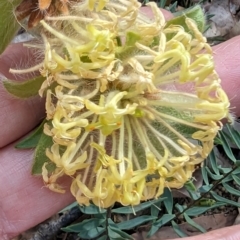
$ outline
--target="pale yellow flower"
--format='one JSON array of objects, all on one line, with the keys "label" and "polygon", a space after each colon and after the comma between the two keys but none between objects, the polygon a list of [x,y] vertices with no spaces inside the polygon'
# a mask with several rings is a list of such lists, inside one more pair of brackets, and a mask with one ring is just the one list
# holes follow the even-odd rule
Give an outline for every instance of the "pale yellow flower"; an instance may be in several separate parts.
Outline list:
[{"label": "pale yellow flower", "polygon": [[86,0],[73,4],[67,16],[48,17],[45,21],[41,21],[43,38],[45,47],[45,58],[42,64],[41,74],[47,78],[40,91],[40,95],[46,91],[46,109],[48,122],[45,126],[44,133],[52,137],[54,142],[51,148],[47,150],[46,156],[57,166],[50,182],[51,174],[44,164],[43,169],[44,182],[53,190],[60,191],[57,182],[58,175],[70,175],[73,179],[71,191],[80,204],[88,205],[91,201],[101,207],[108,207],[119,201],[122,205],[138,205],[141,201],[161,196],[165,187],[172,188],[181,188],[192,176],[195,166],[201,164],[213,148],[213,141],[221,126],[220,120],[228,116],[229,101],[220,84],[220,80],[214,69],[212,50],[192,19],[186,19],[187,31],[181,26],[173,25],[166,27],[164,17],[155,3],[149,3],[153,13],[153,20],[149,19],[140,12],[140,5],[137,0],[105,1]]}]

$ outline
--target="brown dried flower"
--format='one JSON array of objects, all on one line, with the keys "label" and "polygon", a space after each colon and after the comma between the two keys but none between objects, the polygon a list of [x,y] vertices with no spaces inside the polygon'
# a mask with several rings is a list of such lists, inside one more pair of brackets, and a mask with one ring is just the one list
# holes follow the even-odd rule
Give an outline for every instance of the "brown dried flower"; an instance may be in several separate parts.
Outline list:
[{"label": "brown dried flower", "polygon": [[[23,0],[15,10],[15,13],[18,21],[23,21],[21,20],[27,19],[27,24],[28,28],[32,28],[38,25],[39,22],[46,16],[64,15],[68,15],[69,11],[70,1],[68,0]],[[72,1],[76,2],[79,0],[73,0]]]}]

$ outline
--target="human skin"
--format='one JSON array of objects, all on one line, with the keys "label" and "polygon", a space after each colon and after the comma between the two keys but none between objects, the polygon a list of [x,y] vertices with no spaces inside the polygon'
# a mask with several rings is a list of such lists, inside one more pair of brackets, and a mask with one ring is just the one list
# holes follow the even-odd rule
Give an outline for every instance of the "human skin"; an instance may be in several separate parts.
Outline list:
[{"label": "human skin", "polygon": [[[9,95],[0,83],[0,107],[1,111],[0,120],[1,131],[0,144],[0,240],[8,240],[22,232],[36,225],[74,201],[70,193],[60,195],[45,188],[41,177],[32,176],[30,173],[33,156],[33,150],[18,150],[13,147],[18,140],[27,134],[38,124],[44,119],[44,103],[37,97],[26,100],[19,100]],[[238,66],[240,62],[240,37],[236,37],[215,47],[214,48],[214,58],[217,72],[222,80],[222,85],[228,95],[231,102],[232,112],[239,116],[240,114],[240,94],[238,94],[240,87],[240,67]],[[31,53],[22,47],[22,44],[15,44],[10,46],[0,57],[0,66],[1,80],[5,78],[20,80],[9,73],[9,68],[15,68],[20,66],[19,59],[21,64],[28,63],[31,58]],[[238,225],[213,231],[196,237],[182,238],[180,240],[229,240],[240,239],[240,231]],[[66,179],[62,184],[68,189],[68,180]],[[164,16],[171,17],[166,12]]]}]

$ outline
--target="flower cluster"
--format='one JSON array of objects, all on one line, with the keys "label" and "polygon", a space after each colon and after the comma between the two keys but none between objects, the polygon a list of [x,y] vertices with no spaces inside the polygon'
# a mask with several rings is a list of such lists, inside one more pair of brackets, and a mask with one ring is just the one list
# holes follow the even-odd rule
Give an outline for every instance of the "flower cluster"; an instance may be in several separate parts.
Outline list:
[{"label": "flower cluster", "polygon": [[40,22],[45,49],[45,57],[40,72],[46,79],[39,91],[40,95],[46,94],[46,102],[47,122],[44,128],[45,134],[52,137],[54,144],[47,150],[46,155],[57,166],[52,173],[47,168],[47,163],[43,167],[43,177],[46,184],[51,189],[58,192],[65,192],[57,182],[58,178],[64,175],[72,176],[71,191],[79,203],[88,205],[90,201],[99,206],[106,208],[119,201],[122,205],[138,205],[140,201],[159,197],[163,192],[164,187],[180,188],[191,178],[196,166],[202,163],[213,147],[213,140],[221,126],[220,120],[228,115],[229,101],[220,84],[220,80],[214,69],[212,51],[193,20],[186,18],[187,32],[183,27],[176,25],[165,26],[164,17],[155,3],[147,3],[152,10],[153,20],[148,19],[140,10],[140,4],[135,0],[85,0],[71,5],[70,15],[50,16]]}]

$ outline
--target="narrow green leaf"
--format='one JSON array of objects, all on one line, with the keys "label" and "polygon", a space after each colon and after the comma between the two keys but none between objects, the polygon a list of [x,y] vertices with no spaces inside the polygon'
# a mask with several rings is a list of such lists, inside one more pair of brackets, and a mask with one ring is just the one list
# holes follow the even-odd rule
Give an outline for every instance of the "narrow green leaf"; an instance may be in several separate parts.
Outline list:
[{"label": "narrow green leaf", "polygon": [[162,197],[165,198],[163,202],[167,210],[168,214],[171,214],[173,209],[173,197],[171,191],[167,188],[165,188]]},{"label": "narrow green leaf", "polygon": [[240,178],[237,176],[233,174],[232,173],[232,177],[235,182],[239,185],[240,185]]},{"label": "narrow green leaf", "polygon": [[184,186],[188,192],[191,198],[194,200],[198,199],[200,196],[199,192],[197,192],[197,190],[192,180],[188,180],[184,185]]},{"label": "narrow green leaf", "polygon": [[207,232],[206,231],[203,227],[198,224],[193,220],[185,213],[183,214],[185,219],[188,224],[192,226],[198,230],[203,233]]},{"label": "narrow green leaf", "polygon": [[204,185],[202,186],[198,189],[200,193],[205,193],[209,191],[213,185],[214,184],[210,184],[208,185]]},{"label": "narrow green leaf", "polygon": [[219,166],[220,173],[221,171],[224,175],[230,172],[231,170],[232,172],[232,168],[226,168]]},{"label": "narrow green leaf", "polygon": [[220,196],[215,193],[216,192],[211,191],[211,195],[215,198],[216,201],[223,202],[226,204],[229,204],[236,207],[240,208],[240,203],[236,202]]},{"label": "narrow green leaf", "polygon": [[220,180],[220,179],[224,177],[221,175],[217,175],[211,172],[211,170],[207,167],[205,167],[205,168],[209,175],[213,180]]},{"label": "narrow green leaf", "polygon": [[157,217],[147,215],[144,215],[137,217],[130,220],[121,222],[117,224],[117,227],[122,230],[129,230],[134,228],[144,223],[155,220],[156,218]]},{"label": "narrow green leaf", "polygon": [[223,187],[230,193],[236,196],[240,197],[240,191],[232,187],[226,183],[223,183]]},{"label": "narrow green leaf", "polygon": [[208,174],[206,170],[206,166],[203,166],[201,169],[202,176],[204,181],[206,185],[209,185]]},{"label": "narrow green leaf", "polygon": [[216,175],[220,175],[219,170],[217,164],[217,162],[214,151],[211,151],[211,152],[208,157],[210,164],[212,168]]},{"label": "narrow green leaf", "polygon": [[101,236],[103,237],[98,237],[98,239],[96,240],[107,240],[108,238],[108,236],[106,235]]},{"label": "narrow green leaf", "polygon": [[188,180],[184,185],[185,188],[190,191],[194,191],[195,192],[197,190],[195,186],[196,185],[194,185],[192,180]]},{"label": "narrow green leaf", "polygon": [[166,198],[161,197],[161,198],[155,200],[147,201],[138,205],[134,207],[130,206],[117,208],[116,209],[112,209],[112,213],[129,214],[136,213],[150,207],[151,206],[159,203],[163,201]]},{"label": "narrow green leaf", "polygon": [[20,28],[20,26],[17,21],[14,15],[14,11],[15,7],[23,0],[12,0],[14,1],[6,0],[1,0],[0,3],[0,40],[1,38],[0,45],[0,54],[2,53],[11,41],[17,32]]},{"label": "narrow green leaf", "polygon": [[99,207],[95,205],[91,204],[88,206],[79,206],[79,208],[82,213],[94,215],[95,214],[101,214],[106,213],[106,210]]},{"label": "narrow green leaf", "polygon": [[106,229],[102,227],[96,227],[98,228],[93,228],[87,231],[80,231],[78,235],[80,238],[87,239],[91,240],[96,238],[104,233]]},{"label": "narrow green leaf", "polygon": [[93,218],[89,219],[86,219],[79,223],[70,225],[70,226],[65,227],[60,230],[62,230],[66,232],[71,232],[78,233],[82,231],[88,231],[98,227],[104,222],[105,222],[105,219]]},{"label": "narrow green leaf", "polygon": [[240,167],[240,160],[237,160],[235,163],[236,166],[239,167]]},{"label": "narrow green leaf", "polygon": [[[152,204],[150,209],[151,215],[152,216],[158,217],[159,213],[161,210],[161,206],[162,202],[161,204],[162,201],[158,202],[153,204],[153,206]],[[161,197],[162,200],[165,199]]]},{"label": "narrow green leaf", "polygon": [[108,226],[108,232],[110,239],[125,240],[133,240],[133,237],[117,228],[117,227],[112,226]]},{"label": "narrow green leaf", "polygon": [[159,0],[158,5],[159,8],[165,8],[166,4],[166,0]]},{"label": "narrow green leaf", "polygon": [[38,92],[41,86],[45,79],[44,77],[40,76],[37,77],[23,82],[18,82],[10,80],[4,80],[3,83],[4,86],[7,91],[14,96],[19,98],[24,99],[34,96],[38,95]]},{"label": "narrow green leaf", "polygon": [[15,148],[20,149],[26,149],[33,148],[37,147],[37,145],[42,135],[43,131],[44,124],[46,123],[46,120],[44,120],[31,134],[19,142],[15,147]]},{"label": "narrow green leaf", "polygon": [[49,171],[53,171],[55,167],[55,165],[50,161],[46,155],[46,149],[51,147],[53,143],[52,138],[53,137],[48,136],[43,133],[42,133],[37,146],[35,150],[34,160],[32,168],[32,173],[33,175],[37,175],[42,173],[42,167],[46,161],[47,162],[49,163],[47,166]]},{"label": "narrow green leaf", "polygon": [[158,231],[158,229],[159,229],[167,223],[171,221],[171,220],[175,218],[175,214],[164,214],[162,217],[153,223],[151,228],[147,235],[147,237],[150,237]]},{"label": "narrow green leaf", "polygon": [[220,131],[219,134],[220,138],[222,142],[223,150],[224,148],[225,154],[230,158],[228,159],[232,160],[235,164],[236,160],[235,156],[234,156],[230,146],[229,145],[229,144],[226,138],[226,134],[222,131]]},{"label": "narrow green leaf", "polygon": [[173,228],[175,232],[176,232],[178,236],[183,237],[187,237],[188,235],[183,232],[179,226],[175,221],[171,221],[172,225]]},{"label": "narrow green leaf", "polygon": [[183,206],[178,203],[176,204],[175,205],[175,206],[179,212],[183,212],[184,208]]},{"label": "narrow green leaf", "polygon": [[175,13],[177,10],[178,1],[176,1],[168,7],[168,9],[171,13]]},{"label": "narrow green leaf", "polygon": [[186,10],[179,13],[177,12],[175,15],[176,17],[166,22],[165,28],[171,25],[178,25],[182,26],[185,30],[186,32],[190,32],[191,33],[185,21],[187,17],[195,21],[199,30],[199,31],[203,32],[205,23],[205,17],[202,9],[200,5],[195,5],[194,7],[186,9]]},{"label": "narrow green leaf", "polygon": [[217,202],[213,205],[209,206],[195,206],[188,209],[187,209],[185,213],[189,216],[194,217],[195,217],[202,214],[211,209],[217,208],[218,207],[223,206],[226,204],[221,202],[219,202],[221,203]]},{"label": "narrow green leaf", "polygon": [[107,240],[108,238],[108,236],[107,235],[103,235],[103,236],[97,238],[97,240]]},{"label": "narrow green leaf", "polygon": [[237,145],[237,146],[240,150],[240,133],[234,129],[231,125],[227,124],[226,125],[226,126],[232,138],[232,142]]}]

